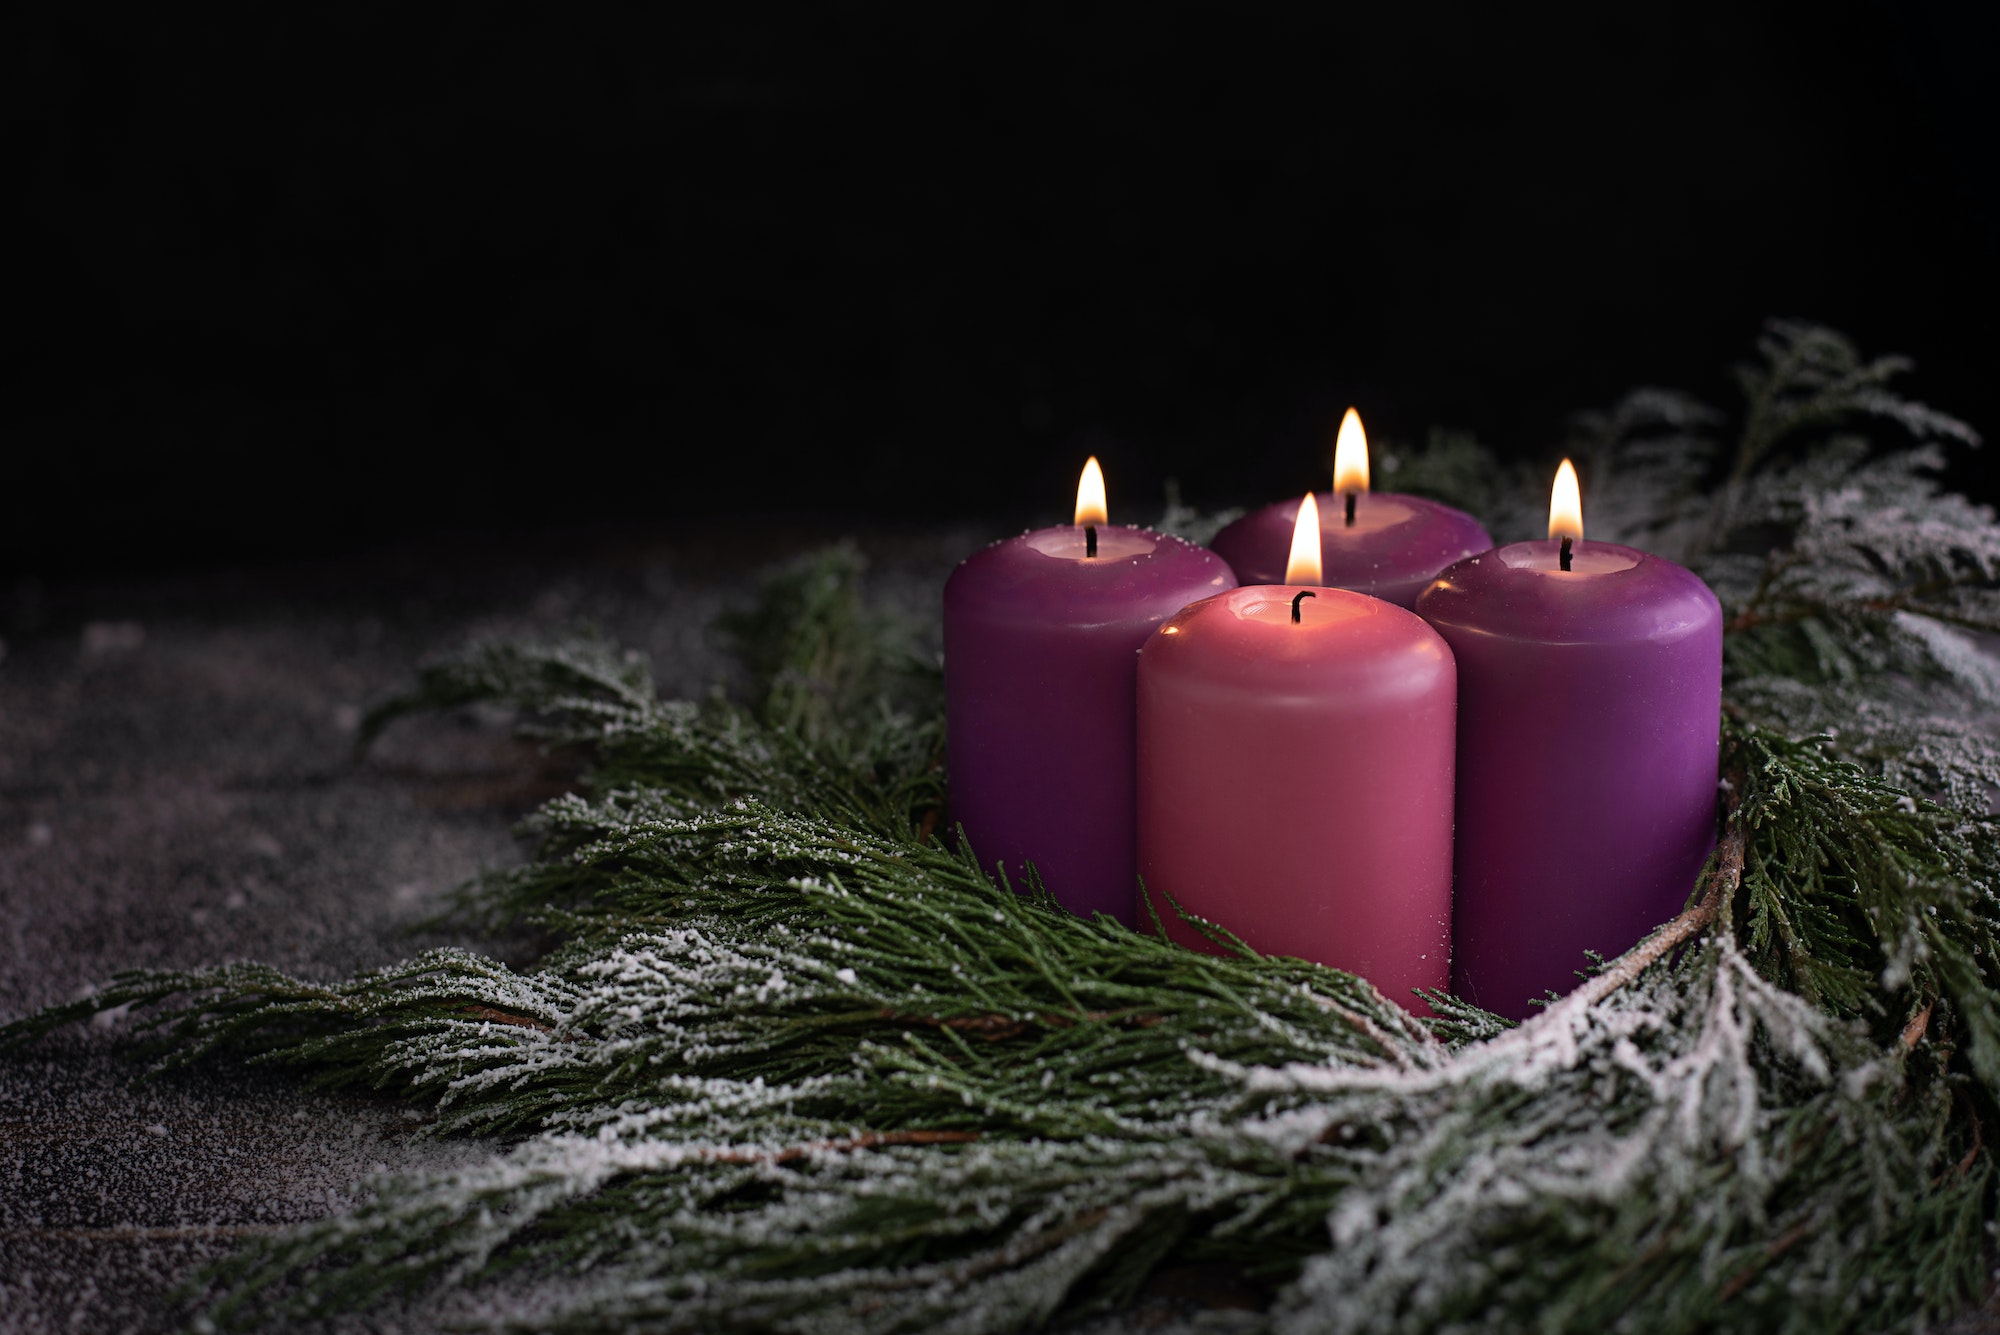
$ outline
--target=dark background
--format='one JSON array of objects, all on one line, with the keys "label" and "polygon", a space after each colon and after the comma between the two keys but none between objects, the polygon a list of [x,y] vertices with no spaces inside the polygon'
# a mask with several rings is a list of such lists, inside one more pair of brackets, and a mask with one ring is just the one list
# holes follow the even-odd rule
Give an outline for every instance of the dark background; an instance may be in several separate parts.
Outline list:
[{"label": "dark background", "polygon": [[390,540],[612,524],[662,527],[761,512],[869,522],[1063,517],[1084,454],[1105,458],[1115,518],[1150,518],[1169,475],[1201,506],[1268,500],[1319,481],[1340,408],[1356,402],[1379,439],[1451,424],[1518,458],[1549,455],[1568,415],[1645,381],[1733,404],[1727,373],[1768,315],[1813,317],[1920,363],[1909,390],[2000,435],[1990,20],[1942,3],[1632,3],[1576,14],[1493,4],[1162,8],[748,6],[577,12],[567,5],[412,7],[349,3],[229,8],[42,6],[0,22],[10,259],[5,305],[0,570],[13,578],[261,562],[352,551]]}]

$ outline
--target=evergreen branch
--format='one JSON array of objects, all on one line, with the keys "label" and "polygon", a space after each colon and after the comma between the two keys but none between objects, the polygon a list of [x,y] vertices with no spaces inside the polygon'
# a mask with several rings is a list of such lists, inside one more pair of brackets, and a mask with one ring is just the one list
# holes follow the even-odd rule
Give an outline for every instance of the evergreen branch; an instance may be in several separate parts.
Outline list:
[{"label": "evergreen branch", "polygon": [[1749,404],[1746,422],[1729,481],[1741,484],[1777,450],[1800,437],[1845,425],[1857,417],[1892,421],[1918,441],[1943,438],[1977,446],[1979,435],[1958,419],[1908,400],[1888,388],[1889,382],[1912,367],[1909,359],[1892,355],[1865,362],[1849,339],[1825,327],[1798,320],[1772,320],[1757,344],[1765,362],[1738,367],[1737,378]]},{"label": "evergreen branch", "polygon": [[2000,960],[2000,855],[1994,823],[1921,800],[1809,741],[1796,742],[1731,723],[1726,729],[1728,755],[1751,776],[1740,814],[1747,838],[1743,945],[1761,972],[1838,1015],[1871,1016],[1899,1030],[1912,1014],[1941,1000],[1954,1009],[1969,1038],[1968,1060],[1988,1089],[2000,1093],[2000,1014],[1984,961]]},{"label": "evergreen branch", "polygon": [[[1712,1040],[1677,1015],[1706,1015],[1732,1043],[1731,1095],[1790,1111],[1797,1080],[1858,1086],[1889,1102],[1858,1111],[1831,1094],[1772,1123],[1823,1138],[1868,1116],[1898,1128],[1882,1176],[1900,1183],[1881,1248],[1925,1228],[1964,1248],[1919,1182],[1965,1207],[1945,1156],[1983,1163],[1938,1114],[1939,1084],[1878,1071],[1879,1052],[1757,978],[1723,937],[1688,966],[1730,992],[1707,1003],[1665,963],[1726,902],[1741,845],[1747,890],[1799,917],[1861,902],[1838,874],[1780,854],[1836,783],[1887,796],[1854,766],[1732,726],[1732,753],[1746,757],[1739,810],[1706,893],[1690,912],[1530,1025],[1447,1056],[1415,1038],[1385,1054],[1378,1035],[1410,1031],[1356,980],[1300,962],[1200,955],[1003,890],[936,850],[914,846],[843,870],[929,866],[926,881],[768,881],[764,913],[753,890],[691,884],[714,855],[699,841],[658,863],[629,864],[615,894],[676,927],[573,955],[541,989],[577,998],[560,1014],[534,1004],[497,965],[461,971],[440,991],[420,971],[386,972],[319,997],[266,973],[236,975],[237,995],[176,1022],[254,1053],[379,1079],[386,1070],[436,1098],[448,1129],[548,1128],[489,1171],[380,1184],[377,1205],[244,1253],[218,1317],[368,1303],[396,1290],[554,1268],[587,1253],[607,1278],[554,1324],[596,1330],[629,1320],[739,1330],[833,1308],[870,1330],[987,1313],[972,1328],[1004,1330],[1094,1297],[1100,1277],[1170,1258],[1258,1261],[1277,1278],[1305,1263],[1304,1294],[1326,1262],[1319,1220],[1424,1165],[1421,1180],[1465,1181],[1480,1145],[1521,1160],[1604,1155],[1606,1127],[1651,1136],[1687,1081],[1675,1065]],[[1755,1192],[1715,1216],[1701,1243],[1662,1247],[1654,1182],[1638,1219],[1603,1192],[1590,1196],[1606,1234],[1577,1274],[1623,1276],[1598,1302],[1649,1300],[1699,1256],[1735,1305],[1767,1318],[1782,1287],[1830,1259]],[[1495,1200],[1470,1217],[1418,1210],[1428,1248],[1458,1253],[1523,1227]],[[1868,827],[1893,866],[1939,834],[1944,812]],[[1848,1160],[1829,1154],[1767,1184],[1816,1200],[1841,1191]],[[1512,1309],[1571,1271],[1531,1267],[1461,1299]],[[1750,1141],[1680,1147],[1660,1171],[1705,1182]],[[1963,1262],[1897,1299],[1948,1306],[1971,1292]],[[715,813],[728,842],[793,817]],[[1636,1081],[1621,1043],[1668,1044],[1651,1077]],[[749,859],[799,857],[796,830],[741,851]],[[397,1028],[394,995],[414,985],[434,1009]],[[1745,937],[1779,971],[1800,963],[1753,929]],[[1774,1162],[1796,1159],[1801,1132],[1755,1149]],[[630,859],[633,843],[606,836],[585,859]],[[1160,1212],[1181,1221],[1170,1245],[1147,1251]],[[1438,1118],[1467,1136],[1441,1165]],[[471,1019],[477,1005],[549,1027]],[[1886,1264],[1870,1243],[1841,1274]],[[1883,812],[1846,792],[1839,817]],[[300,1040],[301,1011],[319,1015],[326,1030]],[[1544,1190],[1534,1229],[1557,1228]],[[1770,1032],[1773,1070],[1747,1033]],[[1937,915],[1963,933],[1964,901]],[[1935,980],[1919,970],[1906,986],[1918,996]],[[925,1146],[856,1140],[910,1134]],[[259,1005],[272,1032],[242,1022]],[[1900,1064],[1923,1054],[1896,1037]],[[628,832],[650,848],[658,829]]]},{"label": "evergreen branch", "polygon": [[[1825,738],[1833,750],[1901,788],[1982,815],[2000,778],[2000,743],[1991,716],[2000,695],[2000,663],[1972,637],[2000,631],[2000,526],[1989,509],[1940,490],[1941,445],[1976,446],[1979,437],[1961,421],[1901,398],[1888,386],[1908,365],[1900,357],[1865,360],[1844,336],[1799,321],[1777,321],[1759,342],[1761,362],[1738,371],[1749,405],[1735,446],[1718,447],[1719,413],[1660,389],[1637,391],[1608,412],[1581,417],[1572,447],[1585,460],[1591,533],[1634,543],[1689,565],[1717,591],[1726,613],[1726,690],[1740,716],[1775,734]],[[1546,481],[1536,478],[1535,495],[1515,498],[1514,507],[1544,503]],[[1704,476],[1718,454],[1728,460],[1725,475],[1710,486]]]},{"label": "evergreen branch", "polygon": [[[862,560],[851,547],[836,547],[794,563],[770,578],[755,608],[727,620],[728,637],[751,669],[748,708],[716,699],[704,705],[656,699],[644,659],[589,640],[537,646],[489,642],[423,668],[416,689],[371,710],[360,732],[364,748],[392,722],[415,713],[494,702],[519,712],[525,734],[556,745],[586,748],[594,762],[583,787],[603,795],[594,805],[574,796],[551,803],[522,826],[548,859],[558,858],[638,815],[670,820],[738,801],[782,811],[812,812],[880,839],[929,841],[943,807],[940,679],[918,659],[907,627],[861,609]],[[500,927],[514,911],[560,905],[552,895],[510,903],[510,886],[496,885],[469,895],[461,907],[486,913],[481,925]]]},{"label": "evergreen branch", "polygon": [[[487,646],[426,670],[415,692],[370,719],[488,700],[514,706],[532,735],[589,752],[591,776],[528,822],[536,857],[468,892],[473,917],[541,923],[558,945],[530,974],[457,950],[321,985],[258,966],[122,976],[97,996],[0,1031],[12,1043],[104,1008],[143,1006],[163,1063],[228,1053],[391,1090],[435,1112],[430,1133],[509,1132],[526,1138],[454,1171],[381,1179],[358,1210],[255,1240],[213,1272],[209,1317],[236,1325],[355,1309],[414,1293],[470,1325],[561,1330],[1019,1330],[1122,1301],[1160,1264],[1223,1261],[1276,1285],[1275,1330],[1807,1331],[1911,1326],[1964,1307],[1983,1291],[1994,1173],[1982,1125],[2000,1106],[2000,846],[1980,788],[2000,759],[1977,711],[2000,687],[1965,630],[1995,624],[2000,524],[1934,486],[1935,455],[1837,435],[1883,421],[1920,440],[1971,434],[1886,388],[1900,366],[1805,325],[1773,325],[1726,477],[1704,493],[1718,415],[1659,390],[1577,424],[1596,481],[1653,497],[1601,506],[1620,532],[1683,551],[1721,593],[1730,619],[1723,751],[1729,806],[1716,854],[1682,914],[1521,1026],[1439,995],[1428,1027],[1350,974],[1256,953],[1192,918],[1224,953],[1194,953],[1105,919],[1077,921],[1037,890],[1018,895],[933,839],[941,799],[936,681],[903,628],[862,607],[859,558],[842,550],[782,572],[731,629],[751,674],[741,701],[657,701],[640,662],[599,645]],[[1470,439],[1439,437],[1403,471],[1444,491],[1478,469]],[[1522,474],[1489,473],[1496,507],[1540,506]]]}]

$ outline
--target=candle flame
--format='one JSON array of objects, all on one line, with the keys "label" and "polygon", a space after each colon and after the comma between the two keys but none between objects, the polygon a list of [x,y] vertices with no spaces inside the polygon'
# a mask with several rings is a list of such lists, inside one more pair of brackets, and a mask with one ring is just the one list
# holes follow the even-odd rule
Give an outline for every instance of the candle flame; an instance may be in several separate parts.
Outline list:
[{"label": "candle flame", "polygon": [[1335,493],[1367,493],[1370,485],[1367,443],[1361,420],[1355,408],[1349,407],[1338,429],[1335,451],[1333,489]]},{"label": "candle flame", "polygon": [[1322,581],[1321,536],[1318,509],[1315,497],[1307,492],[1297,513],[1285,577],[1286,585],[1320,585]]},{"label": "candle flame", "polygon": [[1578,479],[1572,462],[1565,457],[1557,473],[1552,492],[1548,530],[1548,535],[1551,539],[1566,536],[1580,541],[1584,534]]},{"label": "candle flame", "polygon": [[1077,526],[1108,524],[1108,516],[1104,478],[1097,457],[1091,456],[1087,461],[1080,478],[1077,494],[1074,522]]}]

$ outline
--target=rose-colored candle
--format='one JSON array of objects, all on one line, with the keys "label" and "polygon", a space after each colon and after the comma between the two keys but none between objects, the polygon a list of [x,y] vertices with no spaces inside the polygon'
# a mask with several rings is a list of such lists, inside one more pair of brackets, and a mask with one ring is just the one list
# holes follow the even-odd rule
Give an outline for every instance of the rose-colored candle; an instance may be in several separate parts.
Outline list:
[{"label": "rose-colored candle", "polygon": [[[1456,509],[1418,497],[1370,492],[1366,439],[1358,414],[1351,407],[1344,417],[1337,437],[1333,492],[1318,499],[1322,577],[1328,586],[1354,590],[1409,608],[1438,572],[1467,556],[1490,549],[1493,542],[1478,521]],[[1244,586],[1282,582],[1299,506],[1288,501],[1262,508],[1225,527],[1213,540],[1213,549],[1227,560]]]},{"label": "rose-colored candle", "polygon": [[[1456,669],[1444,641],[1413,613],[1371,597],[1318,586],[1311,497],[1306,498],[1298,560],[1284,586],[1246,587],[1205,599],[1172,616],[1145,644],[1139,667],[1139,828],[1141,873],[1148,890],[1228,929],[1260,952],[1301,957],[1359,974],[1406,1007],[1424,1009],[1410,989],[1447,985],[1449,945]],[[1195,948],[1212,948],[1157,899],[1171,935]]]},{"label": "rose-colored candle", "polygon": [[1717,598],[1697,576],[1668,561],[1619,545],[1584,541],[1574,470],[1565,459],[1557,484],[1548,541],[1522,542],[1472,558],[1448,569],[1419,599],[1417,609],[1451,644],[1458,663],[1459,699],[1454,993],[1517,1020],[1530,1014],[1530,1002],[1574,987],[1590,950],[1608,958],[1622,952],[1681,908],[1714,841],[1723,628]]},{"label": "rose-colored candle", "polygon": [[1080,916],[1103,911],[1130,925],[1136,920],[1134,684],[1139,646],[1164,619],[1188,603],[1235,585],[1227,566],[1211,553],[1178,538],[1107,522],[1101,472],[1094,457],[1085,467],[1074,525],[1046,528],[993,544],[960,564],[944,590],[944,625],[950,815],[986,868],[1004,870],[1018,888],[1029,862],[1060,901]]}]

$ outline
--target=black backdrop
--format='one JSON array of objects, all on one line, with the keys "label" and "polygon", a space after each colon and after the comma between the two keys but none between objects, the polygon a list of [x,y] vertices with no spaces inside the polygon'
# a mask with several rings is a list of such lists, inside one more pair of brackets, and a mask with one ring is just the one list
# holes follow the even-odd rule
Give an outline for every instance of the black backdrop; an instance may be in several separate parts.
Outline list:
[{"label": "black backdrop", "polygon": [[242,562],[345,549],[396,535],[791,511],[865,520],[1059,517],[1084,454],[1105,458],[1116,516],[1150,516],[1170,475],[1197,504],[1262,501],[1321,480],[1332,423],[1351,400],[1381,437],[1452,424],[1515,456],[1547,456],[1567,414],[1647,380],[1730,401],[1726,372],[1767,314],[1813,317],[1920,360],[1912,391],[1998,435],[1994,163],[1984,133],[1992,25],[1950,5],[1698,1],[1598,6],[1585,17],[1490,4],[1171,8],[1007,5],[444,8],[347,3],[228,8],[45,6],[0,22],[10,204],[0,568],[14,575]]}]

